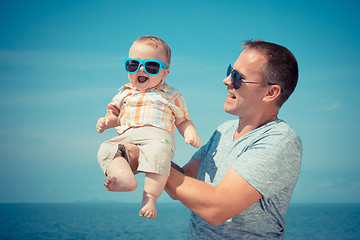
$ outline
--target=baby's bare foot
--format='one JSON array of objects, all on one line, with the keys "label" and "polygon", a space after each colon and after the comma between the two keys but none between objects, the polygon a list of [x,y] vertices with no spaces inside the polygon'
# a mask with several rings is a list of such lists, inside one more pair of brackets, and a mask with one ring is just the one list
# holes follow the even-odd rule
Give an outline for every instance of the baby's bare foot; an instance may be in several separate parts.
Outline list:
[{"label": "baby's bare foot", "polygon": [[139,216],[144,217],[151,219],[155,219],[157,215],[157,211],[156,204],[157,198],[151,195],[144,192],[143,197],[142,204],[142,208],[139,213]]},{"label": "baby's bare foot", "polygon": [[111,177],[113,178],[110,177],[109,177],[105,178],[105,180],[104,185],[107,191],[111,191],[109,185],[111,182],[111,181],[115,179],[116,178]]}]

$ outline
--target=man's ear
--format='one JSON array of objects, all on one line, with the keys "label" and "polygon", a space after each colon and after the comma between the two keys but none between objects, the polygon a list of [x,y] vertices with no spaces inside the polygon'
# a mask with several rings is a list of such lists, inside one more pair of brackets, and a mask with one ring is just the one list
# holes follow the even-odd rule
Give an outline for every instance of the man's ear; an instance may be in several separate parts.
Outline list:
[{"label": "man's ear", "polygon": [[265,101],[273,101],[275,100],[280,96],[281,92],[281,87],[278,85],[271,85],[271,86],[267,92],[267,93],[263,99]]}]

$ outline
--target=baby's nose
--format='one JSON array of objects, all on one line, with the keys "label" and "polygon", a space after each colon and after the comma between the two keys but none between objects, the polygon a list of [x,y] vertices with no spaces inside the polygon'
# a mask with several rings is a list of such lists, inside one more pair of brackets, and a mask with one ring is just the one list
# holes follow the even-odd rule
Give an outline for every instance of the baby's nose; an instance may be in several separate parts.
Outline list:
[{"label": "baby's nose", "polygon": [[144,65],[142,63],[139,68],[139,70],[144,71]]}]

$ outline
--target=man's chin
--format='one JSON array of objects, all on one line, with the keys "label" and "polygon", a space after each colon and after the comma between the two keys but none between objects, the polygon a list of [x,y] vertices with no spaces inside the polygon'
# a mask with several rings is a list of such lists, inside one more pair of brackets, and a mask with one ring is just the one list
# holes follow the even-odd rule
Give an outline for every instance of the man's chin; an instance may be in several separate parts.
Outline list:
[{"label": "man's chin", "polygon": [[229,114],[234,115],[236,115],[234,110],[227,105],[227,103],[225,103],[223,107],[224,111]]},{"label": "man's chin", "polygon": [[230,111],[230,109],[226,106],[226,102],[223,107],[224,111],[227,113],[231,114]]}]

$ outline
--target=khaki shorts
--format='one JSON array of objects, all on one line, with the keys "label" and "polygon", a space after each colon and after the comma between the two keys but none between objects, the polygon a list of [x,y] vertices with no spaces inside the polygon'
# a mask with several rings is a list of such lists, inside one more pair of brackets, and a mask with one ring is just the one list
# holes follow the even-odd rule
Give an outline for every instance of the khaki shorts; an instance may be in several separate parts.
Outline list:
[{"label": "khaki shorts", "polygon": [[150,126],[145,126],[141,127],[134,127],[127,130],[124,133],[101,144],[98,153],[98,162],[104,173],[115,156],[118,151],[124,158],[128,160],[128,155],[126,150],[123,145],[119,144],[119,142],[131,143],[136,145],[140,148],[138,171],[141,172],[147,172],[156,173],[162,175],[169,176],[171,163],[173,157],[176,149],[175,141],[173,136],[169,131]]}]

